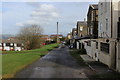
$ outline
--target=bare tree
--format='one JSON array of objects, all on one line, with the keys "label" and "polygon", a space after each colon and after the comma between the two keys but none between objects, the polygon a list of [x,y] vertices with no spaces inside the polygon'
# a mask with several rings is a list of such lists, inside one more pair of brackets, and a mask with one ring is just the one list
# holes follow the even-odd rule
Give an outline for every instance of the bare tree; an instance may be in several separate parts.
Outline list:
[{"label": "bare tree", "polygon": [[41,47],[41,41],[42,43],[41,37],[43,30],[40,26],[36,25],[32,25],[25,27],[21,28],[20,33],[19,31],[18,37],[23,43],[24,44],[24,48],[28,50],[39,48]]}]

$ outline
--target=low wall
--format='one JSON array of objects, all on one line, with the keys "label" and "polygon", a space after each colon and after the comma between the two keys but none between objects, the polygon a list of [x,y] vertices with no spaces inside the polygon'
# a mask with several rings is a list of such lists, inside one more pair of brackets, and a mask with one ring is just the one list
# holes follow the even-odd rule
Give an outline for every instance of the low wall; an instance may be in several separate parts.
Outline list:
[{"label": "low wall", "polygon": [[119,73],[120,71],[120,42],[118,42],[116,48],[117,46],[116,53],[117,53],[116,60],[116,69]]},{"label": "low wall", "polygon": [[[110,39],[109,38],[109,42],[106,42],[106,39],[100,39],[99,41],[99,46],[98,44],[99,48],[99,52],[98,57],[99,55],[99,61],[109,66],[109,68],[115,69],[115,58],[116,60],[115,55],[115,41]],[[100,43],[105,43],[109,44],[109,53],[105,52],[106,51],[101,51],[101,44]]]}]

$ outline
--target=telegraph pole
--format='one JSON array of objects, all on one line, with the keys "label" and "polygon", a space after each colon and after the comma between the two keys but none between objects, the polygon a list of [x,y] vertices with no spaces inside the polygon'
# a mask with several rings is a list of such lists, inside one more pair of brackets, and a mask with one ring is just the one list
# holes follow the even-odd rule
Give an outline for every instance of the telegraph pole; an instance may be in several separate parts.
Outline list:
[{"label": "telegraph pole", "polygon": [[58,30],[58,21],[57,23],[57,45],[59,43],[59,39]]}]

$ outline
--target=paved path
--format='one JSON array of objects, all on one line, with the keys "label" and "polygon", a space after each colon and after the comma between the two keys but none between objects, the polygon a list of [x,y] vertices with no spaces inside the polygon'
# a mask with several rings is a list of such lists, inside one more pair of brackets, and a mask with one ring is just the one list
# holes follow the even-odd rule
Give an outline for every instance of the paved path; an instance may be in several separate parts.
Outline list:
[{"label": "paved path", "polygon": [[91,57],[86,54],[87,55],[80,55],[85,62],[94,62],[95,60],[91,58]]},{"label": "paved path", "polygon": [[108,66],[102,63],[96,61],[86,54],[87,55],[80,55],[84,61],[85,63],[86,61],[86,63],[91,69],[92,70],[96,72],[98,74],[109,74],[107,73],[114,75],[116,73],[110,69],[109,68]]},{"label": "paved path", "polygon": [[68,51],[68,48],[64,47],[66,48],[59,48],[55,49],[50,52],[45,56],[41,58],[36,62],[31,65],[25,69],[18,73],[17,72],[16,78],[87,78],[84,72],[84,69],[86,69],[77,64],[75,59],[71,56],[70,55]]}]

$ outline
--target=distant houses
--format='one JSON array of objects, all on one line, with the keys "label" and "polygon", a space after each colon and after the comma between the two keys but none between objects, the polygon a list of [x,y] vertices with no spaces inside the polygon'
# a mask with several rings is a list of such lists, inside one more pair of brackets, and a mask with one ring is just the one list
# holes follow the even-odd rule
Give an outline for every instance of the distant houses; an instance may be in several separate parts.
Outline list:
[{"label": "distant houses", "polygon": [[[57,37],[57,34],[54,34],[49,36],[51,37],[49,38],[53,39]],[[63,35],[59,34],[58,33],[58,38],[63,38]]]},{"label": "distant houses", "polygon": [[85,21],[78,21],[76,26],[77,28],[77,37],[80,37],[87,36],[88,32],[87,34],[87,22]]},{"label": "distant houses", "polygon": [[72,39],[70,40],[71,44],[70,42],[71,46],[71,47],[76,48],[77,43],[76,45],[76,39],[74,38],[77,38],[77,28],[73,28],[72,31]]},{"label": "distant houses", "polygon": [[77,49],[81,49],[82,47],[82,45],[80,41],[82,38],[87,38],[88,32],[87,22],[85,21],[78,21],[76,26],[77,28],[77,38],[75,38],[76,40],[76,45]]},{"label": "distant houses", "polygon": [[24,44],[17,39],[10,38],[6,40],[1,40],[0,43],[1,41],[0,46],[0,50],[5,51],[20,51],[24,49]]},{"label": "distant houses", "polygon": [[[5,51],[21,51],[25,49],[24,47],[25,47],[23,43],[16,37],[10,37],[7,39],[0,39],[0,50]],[[42,41],[41,45],[45,45],[57,42],[54,40],[58,37],[57,36],[56,34],[53,35],[40,35],[41,43]],[[59,39],[62,39],[63,37],[63,35],[59,35]]]},{"label": "distant houses", "polygon": [[41,35],[41,38],[43,42],[47,41],[50,42],[52,40],[49,35]]},{"label": "distant houses", "polygon": [[68,33],[67,35],[67,39],[70,39],[68,40],[72,39],[72,33]]},{"label": "distant houses", "polygon": [[[70,45],[75,46],[72,48],[81,49],[85,49],[88,55],[97,61],[99,61],[107,65],[108,65],[108,67],[119,72],[120,72],[120,0],[114,2],[114,0],[111,0],[111,2],[104,2],[100,0],[99,4],[91,4],[89,7],[87,17],[87,21],[78,21],[77,24],[76,29],[76,34],[74,35],[70,35],[70,32],[68,35],[71,37],[67,39],[71,40],[70,41]],[[73,28],[71,33],[74,33],[74,29],[76,28]],[[85,27],[83,27],[83,22],[84,24]],[[76,44],[77,45],[72,45],[72,44]]]},{"label": "distant houses", "polygon": [[84,48],[85,48],[88,55],[98,61],[98,57],[97,59],[98,55],[98,41],[97,43],[98,35],[98,4],[93,4],[89,5],[89,7],[87,16],[87,20],[88,34],[89,37],[86,41],[85,39],[81,40],[82,44],[84,44]]}]

